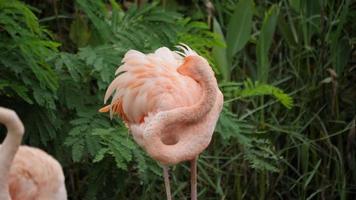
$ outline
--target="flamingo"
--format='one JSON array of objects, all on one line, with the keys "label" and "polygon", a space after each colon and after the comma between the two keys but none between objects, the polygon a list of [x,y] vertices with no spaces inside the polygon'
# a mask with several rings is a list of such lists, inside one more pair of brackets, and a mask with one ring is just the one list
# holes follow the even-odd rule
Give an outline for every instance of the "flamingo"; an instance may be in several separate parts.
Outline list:
[{"label": "flamingo", "polygon": [[8,132],[6,137],[0,148],[0,200],[66,200],[67,198],[63,172],[60,164],[53,158],[42,150],[36,148],[25,146],[20,146],[25,129],[21,121],[15,112],[9,109],[0,106],[0,122],[6,126]]},{"label": "flamingo", "polygon": [[116,77],[109,86],[105,94],[104,105],[112,95],[111,103],[98,111],[103,112],[110,112],[111,117],[116,114],[124,121],[132,134],[135,141],[154,159],[160,162],[163,166],[163,170],[167,199],[171,199],[168,170],[168,166],[185,161],[191,161],[191,199],[197,200],[197,160],[199,155],[210,143],[223,103],[223,96],[218,87],[214,73],[206,60],[186,45],[183,44],[177,47],[182,51],[172,51],[165,47],[157,49],[154,53],[144,54],[135,50],[130,50],[125,54],[122,64],[115,73]]}]

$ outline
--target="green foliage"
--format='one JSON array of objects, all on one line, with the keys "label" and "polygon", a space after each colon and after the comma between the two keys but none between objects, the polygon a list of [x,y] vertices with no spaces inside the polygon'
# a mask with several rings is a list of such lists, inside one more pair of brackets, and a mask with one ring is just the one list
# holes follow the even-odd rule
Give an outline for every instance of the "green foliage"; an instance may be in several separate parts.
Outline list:
[{"label": "green foliage", "polygon": [[119,169],[128,170],[128,167],[131,161],[137,162],[137,169],[139,173],[142,180],[146,180],[147,173],[153,173],[157,175],[161,176],[161,172],[157,168],[159,167],[153,164],[152,159],[147,156],[134,142],[129,134],[128,130],[122,126],[115,128],[107,128],[103,129],[97,128],[92,131],[92,134],[100,137],[101,142],[104,147],[97,151],[94,159],[93,158],[93,162],[97,162],[102,161],[107,154],[113,157],[116,163],[116,165]]},{"label": "green foliage", "polygon": [[69,135],[66,140],[65,145],[72,146],[72,158],[74,162],[76,162],[96,156],[97,152],[101,149],[101,144],[98,142],[100,141],[98,136],[89,134],[96,128],[101,127],[107,127],[111,125],[105,119],[101,118],[93,111],[89,112],[86,112],[79,112],[78,115],[79,118],[72,120],[71,123],[74,127],[74,128],[70,130]]},{"label": "green foliage", "polygon": [[135,143],[128,137],[128,130],[126,129],[122,129],[121,127],[121,130],[111,129],[94,129],[93,134],[96,135],[100,136],[102,138],[102,142],[105,144],[106,148],[102,148],[98,152],[95,157],[94,162],[98,162],[104,158],[105,154],[110,153],[115,159],[118,168],[120,168],[124,170],[127,170],[127,163],[131,161],[132,159],[132,155],[131,150],[132,152],[135,148]]},{"label": "green foliage", "polygon": [[188,44],[192,48],[200,55],[204,56],[209,62],[214,67],[215,71],[219,72],[213,59],[210,52],[210,49],[217,46],[222,46],[224,45],[220,38],[218,34],[215,34],[210,31],[208,26],[206,23],[197,21],[193,21],[188,18],[186,18],[179,21],[181,25],[181,29],[178,34],[178,39],[181,43]]},{"label": "green foliage", "polygon": [[[146,51],[151,51],[163,45],[171,46],[177,43],[177,34],[179,26],[177,28],[176,21],[181,17],[177,13],[165,11],[154,3],[149,5],[144,6],[144,8],[139,8],[135,6],[131,6],[127,12],[124,12],[116,2],[111,0],[111,13],[110,15],[103,1],[93,1],[77,0],[77,3],[80,10],[87,14],[89,20],[90,29],[93,33],[90,39],[92,45],[96,46],[104,43],[114,45],[111,47],[117,50],[121,50],[123,54],[128,49],[138,49]],[[76,26],[72,26],[73,35],[75,34],[80,35],[80,32],[84,31],[89,32],[85,26],[81,29]],[[81,19],[79,14],[78,17],[73,23],[78,23],[77,21]]]},{"label": "green foliage", "polygon": [[235,5],[233,5],[234,9],[232,17],[230,19],[226,32],[226,38],[223,33],[220,25],[216,19],[214,19],[213,28],[214,33],[218,34],[222,38],[225,45],[223,46],[215,46],[213,49],[212,54],[220,68],[222,73],[224,81],[229,81],[231,78],[231,72],[235,64],[233,62],[235,57],[246,44],[249,40],[251,35],[252,25],[252,18],[254,9],[254,5],[253,1],[247,0],[243,0]]},{"label": "green foliage", "polygon": [[[35,101],[39,105],[47,108],[54,109],[54,103],[55,99],[53,95],[58,87],[58,78],[50,64],[48,64],[47,59],[55,54],[59,44],[55,42],[50,41],[47,35],[48,31],[40,26],[36,17],[27,6],[18,1],[8,1],[2,0],[0,3],[0,46],[1,58],[0,66],[2,70],[0,76],[1,93],[13,98],[19,97],[24,101],[31,104]],[[32,78],[34,75],[35,79]]]},{"label": "green foliage", "polygon": [[32,11],[22,2],[1,0],[0,3],[0,66],[0,101],[2,105],[14,108],[18,111],[25,122],[31,121],[31,125],[26,126],[27,133],[31,135],[31,143],[37,145],[46,145],[51,140],[55,139],[57,134],[56,132],[61,121],[57,121],[54,112],[56,108],[55,102],[57,99],[56,92],[59,86],[58,75],[55,71],[52,64],[48,59],[56,55],[59,44],[51,40],[48,30],[40,26],[36,17]]},{"label": "green foliage", "polygon": [[216,128],[216,132],[220,134],[224,140],[232,142],[229,140],[234,138],[241,148],[244,155],[244,159],[251,163],[251,167],[252,167],[258,170],[265,170],[274,172],[278,172],[278,165],[281,159],[273,148],[272,141],[268,139],[268,136],[262,133],[257,133],[257,128],[252,125],[244,120],[239,119],[237,115],[228,111],[225,107],[221,114]]},{"label": "green foliage", "polygon": [[257,96],[267,95],[271,95],[275,97],[279,102],[283,104],[286,108],[291,109],[293,105],[293,98],[286,94],[280,89],[276,87],[266,84],[261,84],[257,82],[254,83],[250,80],[248,80],[244,82],[244,89],[240,91],[237,91],[237,92],[236,96],[240,96],[243,98]]},{"label": "green foliage", "polygon": [[253,82],[249,79],[248,79],[242,83],[240,88],[238,85],[234,84],[222,84],[223,89],[226,97],[230,99],[224,101],[226,103],[234,101],[241,99],[245,99],[249,97],[256,97],[260,96],[269,95],[274,97],[283,105],[290,110],[293,106],[293,101],[292,97],[285,93],[280,89],[274,86],[257,82]]},{"label": "green foliage", "polygon": [[[199,157],[199,199],[326,199],[350,199],[354,196],[356,177],[355,168],[355,83],[354,55],[356,38],[352,31],[355,23],[354,3],[350,0],[322,1],[294,0],[283,1],[213,0],[204,5],[198,0],[185,5],[177,1],[156,1],[144,4],[140,1],[95,1],[79,0],[73,1],[31,2],[31,7],[17,0],[0,0],[0,105],[14,108],[23,120],[26,128],[24,143],[43,148],[57,158],[64,167],[70,199],[141,199],[145,200],[162,199],[164,191],[160,165],[150,158],[133,140],[127,129],[115,116],[112,122],[107,114],[98,113],[107,86],[114,79],[114,73],[127,49],[134,49],[145,52],[150,52],[162,46],[172,48],[180,42],[187,44],[209,60],[215,71],[225,99],[224,109],[220,116],[212,142],[206,151]],[[189,168],[183,163],[172,168],[171,176],[174,199],[186,199],[188,191]]]}]

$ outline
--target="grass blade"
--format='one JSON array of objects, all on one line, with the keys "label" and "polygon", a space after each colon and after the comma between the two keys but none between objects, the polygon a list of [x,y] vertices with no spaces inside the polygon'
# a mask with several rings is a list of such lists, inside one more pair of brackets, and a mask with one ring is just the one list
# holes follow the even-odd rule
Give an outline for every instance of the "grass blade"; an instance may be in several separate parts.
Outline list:
[{"label": "grass blade", "polygon": [[265,16],[260,34],[257,44],[256,54],[257,56],[257,77],[258,81],[263,82],[263,83],[267,82],[269,69],[268,52],[272,43],[272,41],[276,26],[279,13],[279,8],[277,5],[273,5],[268,11]]},{"label": "grass blade", "polygon": [[228,46],[227,48],[228,56],[230,63],[233,56],[245,46],[249,39],[251,34],[252,26],[252,19],[254,7],[254,5],[253,1],[249,0],[242,0],[237,3],[237,4],[234,10],[234,12],[232,16],[228,25],[227,32],[227,42]]}]

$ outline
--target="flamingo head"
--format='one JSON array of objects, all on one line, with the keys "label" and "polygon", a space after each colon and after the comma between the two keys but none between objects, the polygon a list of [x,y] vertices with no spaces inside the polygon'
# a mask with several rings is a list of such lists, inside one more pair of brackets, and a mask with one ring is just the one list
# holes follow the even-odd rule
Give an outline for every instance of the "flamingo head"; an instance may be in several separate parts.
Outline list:
[{"label": "flamingo head", "polygon": [[209,75],[213,76],[213,72],[212,69],[206,59],[200,56],[196,55],[190,55],[186,57],[185,58],[183,64],[178,68],[177,69],[178,72],[183,75],[191,77],[195,77],[193,78],[198,82],[200,82],[204,76],[202,75],[205,73],[209,73]]},{"label": "flamingo head", "polygon": [[5,124],[8,130],[18,135],[23,136],[25,131],[25,129],[21,121],[15,111],[2,107],[0,107],[0,123]]}]

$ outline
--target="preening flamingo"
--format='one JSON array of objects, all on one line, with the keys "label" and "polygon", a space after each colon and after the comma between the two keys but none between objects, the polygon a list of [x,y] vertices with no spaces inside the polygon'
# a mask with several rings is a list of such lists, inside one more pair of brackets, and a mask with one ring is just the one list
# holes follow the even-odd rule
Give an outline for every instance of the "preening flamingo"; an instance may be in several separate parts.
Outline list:
[{"label": "preening flamingo", "polygon": [[53,158],[42,150],[26,146],[20,146],[25,128],[15,112],[6,108],[0,107],[0,122],[6,126],[8,132],[6,137],[0,148],[0,200],[67,200],[66,188],[65,188],[63,171],[60,164]]},{"label": "preening flamingo", "polygon": [[117,114],[124,120],[137,143],[145,149],[150,156],[164,165],[164,176],[167,198],[171,200],[171,195],[168,174],[168,165],[176,164],[183,161],[191,161],[191,199],[197,200],[197,181],[196,172],[198,155],[209,145],[217,121],[223,105],[223,96],[218,87],[214,73],[206,60],[187,46],[178,46],[183,52],[172,51],[165,47],[157,49],[154,53],[146,54],[133,50],[128,51],[123,59],[123,65],[118,68],[116,72],[117,76],[107,89],[104,102],[113,96],[111,104],[99,110],[103,112],[108,112]]}]

